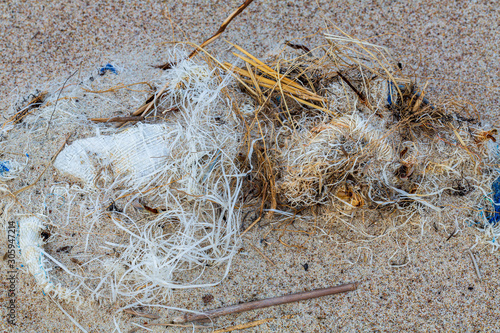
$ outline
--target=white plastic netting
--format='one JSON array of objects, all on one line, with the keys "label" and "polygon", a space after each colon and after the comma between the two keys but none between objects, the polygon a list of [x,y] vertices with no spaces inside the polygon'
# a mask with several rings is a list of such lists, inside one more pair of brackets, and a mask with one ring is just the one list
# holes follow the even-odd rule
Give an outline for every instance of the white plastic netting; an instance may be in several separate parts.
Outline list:
[{"label": "white plastic netting", "polygon": [[[218,284],[228,272],[232,258],[239,248],[240,194],[244,174],[240,170],[237,158],[242,137],[240,122],[233,112],[233,102],[223,92],[231,82],[230,77],[202,63],[186,59],[164,74],[156,83],[159,88],[169,82],[169,88],[150,112],[163,119],[154,123],[139,123],[122,129],[90,123],[87,119],[102,115],[93,105],[103,104],[89,92],[98,90],[107,83],[104,76],[101,87],[93,79],[88,82],[92,87],[81,84],[59,95],[57,102],[26,119],[27,137],[34,141],[46,134],[46,124],[70,130],[80,118],[81,136],[62,149],[53,163],[56,173],[47,177],[54,177],[40,199],[26,191],[17,198],[35,198],[30,207],[44,218],[30,217],[26,219],[20,214],[21,208],[12,208],[10,213],[19,220],[20,249],[29,272],[33,274],[41,287],[69,301],[97,300],[122,301],[129,306],[136,304],[156,304],[166,301],[173,290]],[[22,165],[10,159],[2,173],[5,181],[15,170],[17,176]],[[51,235],[47,241],[42,241],[40,234],[41,229],[50,230]],[[119,102],[136,104],[134,93]],[[106,98],[106,104],[113,105],[122,94]],[[64,137],[65,131],[56,131],[52,138]],[[135,80],[132,73],[117,78]],[[85,113],[78,112],[83,105]]]},{"label": "white plastic netting", "polygon": [[[394,72],[366,71],[372,64],[349,63],[353,58],[329,50],[334,56],[344,58],[348,66],[337,68],[335,63],[314,64],[308,73],[308,62],[300,60],[296,69],[292,58],[278,64],[290,67],[289,75],[297,75],[295,85],[301,80],[309,93],[299,96],[316,98],[305,103],[276,87],[273,94],[265,84],[251,98],[226,72],[213,68],[203,61],[181,60],[152,83],[142,76],[148,69],[144,65],[135,71],[124,68],[101,78],[69,83],[65,91],[52,89],[46,104],[19,124],[2,124],[0,146],[6,152],[0,161],[0,191],[19,205],[10,205],[10,216],[19,221],[20,249],[28,270],[42,288],[67,300],[92,300],[118,302],[123,306],[148,305],[166,302],[173,290],[215,285],[227,275],[232,260],[239,247],[244,169],[253,175],[251,186],[260,187],[261,209],[270,198],[284,209],[302,211],[307,208],[324,206],[323,222],[354,220],[355,210],[377,220],[383,215],[396,231],[419,214],[422,227],[432,219],[457,229],[466,224],[481,229],[496,248],[500,232],[496,219],[497,195],[493,186],[498,178],[498,146],[489,139],[493,131],[457,117],[454,103],[437,108],[423,100],[423,92],[404,82],[398,86],[391,77]],[[52,147],[67,137],[72,137],[42,178],[29,180],[35,187],[22,193],[10,186],[29,168],[38,170],[48,162],[35,155],[23,163],[25,153]],[[120,107],[127,115],[152,94],[157,94],[156,102],[147,112],[147,121],[123,127],[92,123],[91,118],[120,116]],[[353,223],[346,222],[350,229],[369,241],[379,237],[365,233]],[[43,243],[39,234],[44,227],[52,235]],[[268,83],[279,75],[268,74],[259,79]],[[185,59],[185,54],[173,53],[171,59]],[[263,67],[257,66],[255,74],[264,76]],[[15,134],[22,145],[9,138]],[[262,103],[257,112],[253,102]],[[302,68],[309,78],[302,77]],[[293,216],[297,213],[281,212]]]},{"label": "white plastic netting", "polygon": [[24,217],[18,223],[18,230],[17,239],[19,251],[23,263],[25,264],[28,271],[35,279],[38,285],[42,288],[45,293],[52,293],[59,298],[70,301],[75,301],[79,303],[83,302],[77,290],[71,290],[57,282],[54,282],[49,273],[51,269],[47,259],[48,254],[43,249],[44,242],[40,236],[40,232],[46,228],[42,220],[36,217]]}]

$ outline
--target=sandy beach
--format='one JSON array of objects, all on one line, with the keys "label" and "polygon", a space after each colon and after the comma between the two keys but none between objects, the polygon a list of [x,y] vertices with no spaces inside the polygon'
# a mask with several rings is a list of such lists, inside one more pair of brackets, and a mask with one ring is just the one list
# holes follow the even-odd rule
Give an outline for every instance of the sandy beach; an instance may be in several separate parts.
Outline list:
[{"label": "sandy beach", "polygon": [[[354,292],[221,317],[214,322],[213,328],[195,328],[194,332],[206,332],[258,320],[275,318],[242,332],[498,332],[500,319],[500,286],[499,253],[486,244],[477,245],[472,251],[478,266],[476,271],[469,251],[481,233],[463,223],[457,231],[450,220],[422,225],[416,221],[385,237],[369,242],[340,241],[335,235],[336,223],[324,224],[310,239],[298,233],[287,236],[288,243],[303,244],[302,248],[283,246],[278,240],[279,233],[268,232],[272,227],[271,221],[262,221],[249,232],[233,261],[228,277],[215,287],[174,292],[168,306],[193,310],[202,310],[353,282],[360,284]],[[208,46],[206,50],[230,50],[224,39],[237,44],[257,56],[264,56],[286,41],[311,36],[299,42],[312,47],[335,25],[351,36],[386,47],[409,75],[422,85],[428,82],[427,97],[437,101],[456,96],[481,115],[480,123],[499,128],[500,118],[500,8],[495,1],[439,1],[431,3],[424,1],[284,1],[254,0],[229,26],[220,39]],[[90,73],[111,62],[125,68],[133,63],[156,65],[164,63],[164,55],[173,42],[191,42],[200,44],[216,32],[222,22],[243,1],[110,1],[94,2],[77,0],[72,2],[31,1],[13,1],[0,3],[0,110],[3,121],[13,115],[7,113],[12,104],[37,90],[42,91],[54,81],[62,82],[75,71]],[[52,300],[38,289],[33,277],[20,271],[16,285],[16,327],[7,323],[9,274],[6,260],[0,262],[1,332],[80,332],[77,327]],[[60,302],[64,310],[89,332],[118,332],[117,325],[125,332],[133,328],[132,322],[144,324],[150,320],[116,312],[114,305],[78,307]],[[154,327],[153,332],[190,332],[194,328]],[[8,247],[6,231],[0,235],[0,255],[6,254]],[[36,178],[39,172],[35,168],[26,179],[15,180],[15,186]],[[155,312],[168,319],[181,313],[159,309]],[[37,162],[47,163],[51,157],[39,155]],[[152,67],[146,75],[159,75],[161,71]],[[242,222],[248,227],[254,215]]]}]

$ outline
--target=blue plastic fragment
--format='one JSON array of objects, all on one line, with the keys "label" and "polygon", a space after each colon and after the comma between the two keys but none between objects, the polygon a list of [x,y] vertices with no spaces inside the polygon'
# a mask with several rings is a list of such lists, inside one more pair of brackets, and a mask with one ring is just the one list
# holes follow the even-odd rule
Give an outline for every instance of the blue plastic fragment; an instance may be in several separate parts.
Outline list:
[{"label": "blue plastic fragment", "polygon": [[10,170],[10,162],[8,161],[3,161],[5,162],[0,162],[0,175],[3,175],[5,171],[6,172],[9,172]]},{"label": "blue plastic fragment", "polygon": [[394,84],[392,81],[388,80],[387,79],[388,87],[388,92],[387,101],[388,105],[392,105],[393,101],[392,103],[393,88]]},{"label": "blue plastic fragment", "polygon": [[117,75],[118,75],[118,73],[116,69],[112,64],[109,63],[102,67],[99,69],[99,75],[103,75],[108,71],[113,73]]},{"label": "blue plastic fragment", "polygon": [[390,81],[388,80],[387,79],[388,90],[387,101],[388,105],[392,105],[392,85]]},{"label": "blue plastic fragment", "polygon": [[489,223],[493,224],[494,225],[499,222],[500,222],[500,177],[499,177],[492,183],[491,187],[493,192],[492,198],[493,202],[492,201],[493,207],[493,212],[487,216],[488,218]]}]

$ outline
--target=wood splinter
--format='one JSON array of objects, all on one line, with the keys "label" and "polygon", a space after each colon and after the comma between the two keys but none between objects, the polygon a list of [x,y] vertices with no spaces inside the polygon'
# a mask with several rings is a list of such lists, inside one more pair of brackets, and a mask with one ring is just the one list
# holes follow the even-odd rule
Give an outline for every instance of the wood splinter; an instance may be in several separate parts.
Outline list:
[{"label": "wood splinter", "polygon": [[155,320],[160,318],[160,316],[153,314],[142,312],[132,309],[124,309],[123,312],[136,316],[147,318]]},{"label": "wood splinter", "polygon": [[[247,7],[254,1],[252,0],[245,0],[245,2],[241,5],[225,19],[218,30],[213,36],[206,40],[197,48],[190,53],[187,58],[190,59],[194,57],[198,53],[200,49],[202,49],[206,46],[211,43],[215,40],[224,32],[231,21],[237,16]],[[169,69],[175,65],[176,63],[169,62],[162,65],[156,66],[155,67],[165,70]]]},{"label": "wood splinter", "polygon": [[348,284],[321,289],[305,292],[293,294],[245,303],[235,305],[227,307],[209,310],[201,314],[196,314],[190,313],[173,319],[173,323],[180,324],[195,321],[204,321],[225,315],[269,307],[284,304],[321,297],[324,296],[357,290],[357,283],[350,283]]},{"label": "wood splinter", "polygon": [[145,120],[145,118],[141,116],[124,116],[122,117],[102,118],[92,118],[89,120],[96,122],[102,123],[107,122],[122,122],[137,121],[141,121]]}]

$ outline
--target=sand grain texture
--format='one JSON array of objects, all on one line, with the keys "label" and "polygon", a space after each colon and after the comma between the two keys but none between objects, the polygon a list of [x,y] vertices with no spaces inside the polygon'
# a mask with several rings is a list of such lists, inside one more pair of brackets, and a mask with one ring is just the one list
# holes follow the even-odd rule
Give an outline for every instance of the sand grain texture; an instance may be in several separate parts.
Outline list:
[{"label": "sand grain texture", "polygon": [[[497,331],[500,320],[499,253],[489,253],[489,248],[481,247],[474,250],[483,278],[479,281],[467,250],[476,242],[473,230],[466,228],[447,241],[453,224],[445,225],[426,225],[422,236],[419,224],[408,225],[397,234],[368,245],[362,243],[338,244],[318,235],[306,242],[304,249],[286,248],[271,237],[269,245],[261,240],[268,227],[263,224],[252,229],[235,259],[229,277],[218,286],[210,289],[175,293],[169,305],[199,310],[357,281],[361,284],[355,292],[224,317],[217,320],[217,328],[273,317],[277,319],[244,332],[419,331],[479,331],[484,332]],[[254,1],[227,29],[223,37],[236,43],[256,55],[262,55],[284,41],[313,34],[329,20],[351,35],[388,47],[409,72],[413,72],[422,85],[428,78],[430,99],[459,94],[482,114],[484,123],[500,124],[500,8],[496,1],[440,1],[432,3],[425,1]],[[115,60],[125,66],[127,61],[142,61],[155,65],[162,63],[162,47],[158,46],[148,58],[134,59],[139,50],[157,43],[187,40],[200,43],[214,33],[227,15],[240,5],[242,1],[113,1],[33,2],[9,1],[0,4],[0,108],[3,117],[10,103],[55,79],[62,81],[81,66],[84,71]],[[2,329],[6,332],[78,332],[76,326],[36,287],[33,277],[21,274],[17,287],[17,328],[5,324],[6,300],[6,263],[2,261],[0,267]],[[113,309],[75,308],[62,305],[88,332],[113,332]],[[271,266],[248,243],[260,248],[277,266]],[[117,318],[122,324],[132,321],[142,323],[148,321],[124,315]],[[226,43],[219,39],[207,49],[228,48]],[[3,232],[0,241],[0,254],[7,251],[6,237]],[[183,332],[189,329],[169,328],[166,332]],[[214,300],[205,304],[203,297],[209,293]],[[390,263],[407,263],[404,267],[393,268]],[[36,168],[27,179],[35,179],[39,172]],[[166,7],[174,26],[165,16]],[[290,241],[300,242],[304,240],[298,236]],[[154,328],[159,333],[165,328]]]}]

